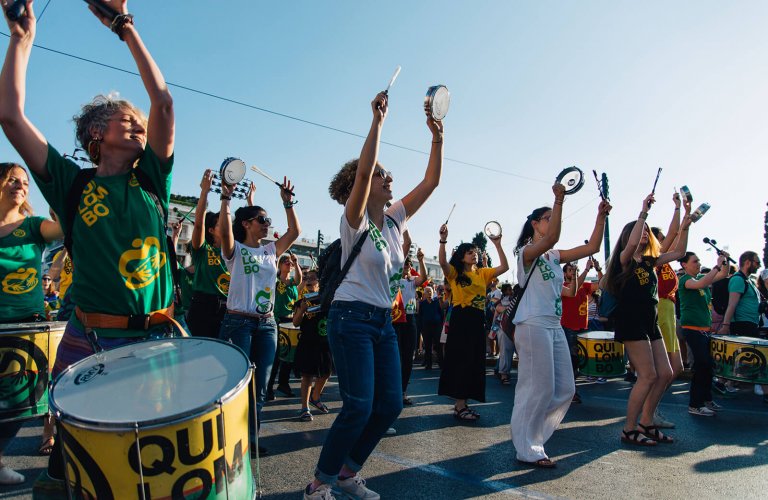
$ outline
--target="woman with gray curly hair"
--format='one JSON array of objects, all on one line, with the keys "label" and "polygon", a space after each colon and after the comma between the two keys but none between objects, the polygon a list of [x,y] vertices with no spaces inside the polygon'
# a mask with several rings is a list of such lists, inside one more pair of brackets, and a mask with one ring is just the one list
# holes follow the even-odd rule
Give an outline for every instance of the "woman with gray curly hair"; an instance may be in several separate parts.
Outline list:
[{"label": "woman with gray curly hair", "polygon": [[[169,203],[175,127],[173,102],[164,78],[141,39],[127,10],[126,0],[111,0],[103,3],[119,13],[114,21],[92,6],[91,11],[126,43],[135,61],[151,103],[148,117],[127,101],[100,96],[84,107],[75,120],[78,140],[96,166],[93,177],[84,186],[75,210],[67,199],[80,170],[79,166],[62,156],[24,114],[27,67],[35,36],[36,20],[31,0],[25,12],[17,21],[8,21],[10,39],[0,78],[0,123],[7,138],[24,160],[48,203],[60,217],[65,234],[71,235],[71,258],[76,269],[70,293],[77,308],[67,326],[59,348],[53,373],[54,377],[69,365],[92,354],[98,348],[108,349],[133,342],[167,335],[173,312],[172,264],[166,238],[165,223],[157,204],[167,213]],[[64,480],[61,450],[54,449],[47,474],[55,480]]]}]

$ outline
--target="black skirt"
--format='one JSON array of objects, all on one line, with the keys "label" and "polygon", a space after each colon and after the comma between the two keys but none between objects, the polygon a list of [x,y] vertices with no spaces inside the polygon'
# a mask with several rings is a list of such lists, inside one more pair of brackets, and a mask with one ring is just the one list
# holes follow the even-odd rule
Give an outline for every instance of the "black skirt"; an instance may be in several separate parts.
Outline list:
[{"label": "black skirt", "polygon": [[439,383],[438,394],[457,399],[471,399],[481,402],[485,402],[486,354],[486,346],[484,326],[484,311],[473,307],[454,307],[452,312],[448,329],[443,368]]},{"label": "black skirt", "polygon": [[327,339],[315,334],[306,334],[303,331],[296,349],[294,361],[294,370],[302,375],[309,375],[322,378],[330,376],[333,368],[332,357]]}]

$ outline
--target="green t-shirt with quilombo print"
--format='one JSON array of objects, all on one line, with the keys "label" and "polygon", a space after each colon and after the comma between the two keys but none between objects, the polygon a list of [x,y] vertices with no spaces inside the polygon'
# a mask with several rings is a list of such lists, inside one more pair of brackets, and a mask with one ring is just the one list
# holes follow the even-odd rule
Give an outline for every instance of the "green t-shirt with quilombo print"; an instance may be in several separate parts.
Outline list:
[{"label": "green t-shirt with quilombo print", "polygon": [[41,259],[45,243],[40,230],[40,226],[45,219],[40,217],[27,216],[18,227],[0,239],[0,323],[8,323],[28,318],[36,314],[44,314],[44,302],[41,278]]},{"label": "green t-shirt with quilombo print", "polygon": [[[140,186],[133,172],[105,177],[96,176],[84,189],[72,226],[72,259],[75,271],[70,291],[72,301],[84,311],[124,316],[145,314],[170,307],[173,302],[173,286],[167,244],[165,225],[152,198]],[[32,176],[49,204],[65,223],[65,208],[68,192],[80,169],[75,163],[62,157],[55,148],[49,145],[46,167],[52,180],[45,182],[33,172]],[[153,184],[157,195],[167,214],[170,195],[171,174],[173,157],[163,164],[148,145],[135,166],[144,172]],[[106,337],[146,336],[146,331],[139,330],[102,329],[96,332]],[[73,314],[72,321],[79,323]]]},{"label": "green t-shirt with quilombo print", "polygon": [[216,295],[226,300],[228,294],[230,279],[230,274],[222,260],[220,248],[213,247],[205,239],[202,245],[197,249],[192,249],[192,260],[195,267],[195,271],[192,288],[194,292],[198,292],[212,295]]}]

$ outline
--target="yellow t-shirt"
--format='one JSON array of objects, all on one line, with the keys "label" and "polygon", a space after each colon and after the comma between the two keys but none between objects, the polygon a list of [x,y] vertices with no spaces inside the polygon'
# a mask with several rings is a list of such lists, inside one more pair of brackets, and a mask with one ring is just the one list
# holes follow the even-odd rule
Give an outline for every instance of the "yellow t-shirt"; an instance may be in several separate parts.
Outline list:
[{"label": "yellow t-shirt", "polygon": [[495,273],[493,268],[481,268],[465,274],[471,281],[470,285],[464,286],[456,282],[457,274],[455,270],[451,265],[449,272],[446,277],[450,284],[452,292],[452,303],[454,306],[469,307],[474,307],[481,310],[485,309],[486,295],[486,289],[493,279]]},{"label": "yellow t-shirt", "polygon": [[[59,295],[62,299],[65,296],[68,289],[72,282],[73,265],[69,255],[65,255],[63,263],[61,273],[59,279]],[[56,260],[61,253],[66,250],[61,250],[55,255],[53,260]]]}]

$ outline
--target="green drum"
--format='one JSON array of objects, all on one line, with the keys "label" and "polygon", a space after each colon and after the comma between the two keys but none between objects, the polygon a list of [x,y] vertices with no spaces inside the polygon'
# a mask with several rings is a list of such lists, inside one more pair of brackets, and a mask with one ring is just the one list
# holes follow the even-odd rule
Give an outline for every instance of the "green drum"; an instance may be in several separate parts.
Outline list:
[{"label": "green drum", "polygon": [[577,338],[578,360],[579,373],[587,376],[602,377],[606,378],[623,376],[626,372],[624,358],[624,349],[622,343],[614,341],[614,333],[606,331],[594,331],[578,334]]},{"label": "green drum", "polygon": [[67,322],[41,322],[36,323],[0,324],[0,422],[23,420],[41,416],[49,413],[48,394],[50,376],[54,363],[57,350]]},{"label": "green drum", "polygon": [[278,356],[280,360],[289,363],[293,363],[298,342],[300,335],[300,329],[291,323],[282,323],[279,325],[278,340]]},{"label": "green drum", "polygon": [[710,345],[711,354],[715,364],[715,375],[731,380],[747,382],[755,384],[768,384],[768,340],[758,338],[724,335],[712,335]]}]

